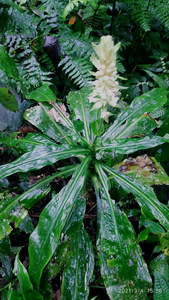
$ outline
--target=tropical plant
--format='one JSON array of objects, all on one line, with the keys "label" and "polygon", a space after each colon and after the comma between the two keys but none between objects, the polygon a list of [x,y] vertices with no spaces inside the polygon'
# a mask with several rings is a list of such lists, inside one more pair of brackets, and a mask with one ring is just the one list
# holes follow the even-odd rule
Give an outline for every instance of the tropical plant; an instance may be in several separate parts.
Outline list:
[{"label": "tropical plant", "polygon": [[[118,102],[119,92],[118,77],[115,64],[117,48],[110,37],[102,37],[100,45],[93,45],[96,55],[91,58],[96,67],[94,88],[89,85],[77,91],[70,92],[67,97],[68,109],[58,100],[47,83],[27,94],[27,99],[33,99],[39,103],[25,112],[25,119],[42,132],[30,133],[25,137],[9,136],[0,143],[15,148],[22,154],[19,158],[0,167],[0,180],[16,173],[20,174],[35,171],[51,165],[55,168],[55,173],[33,185],[22,194],[13,197],[9,194],[3,196],[0,208],[0,236],[5,249],[6,237],[13,229],[18,227],[27,215],[29,210],[37,201],[50,192],[50,183],[54,178],[64,176],[68,183],[59,192],[55,191],[51,194],[51,200],[42,211],[38,224],[30,235],[28,248],[29,256],[29,266],[27,270],[20,260],[18,252],[15,261],[14,272],[19,282],[19,287],[16,291],[11,284],[3,293],[4,299],[30,299],[30,295],[35,299],[51,299],[47,282],[53,258],[56,264],[54,273],[55,277],[63,268],[61,294],[61,299],[87,299],[89,294],[89,285],[92,277],[94,266],[94,250],[88,234],[84,227],[83,222],[86,207],[85,200],[86,192],[89,187],[96,194],[97,212],[97,226],[96,249],[95,254],[99,262],[100,272],[110,299],[136,299],[136,295],[141,299],[145,299],[147,294],[152,291],[152,281],[140,247],[139,242],[145,240],[149,232],[166,234],[169,229],[169,208],[158,200],[152,188],[140,182],[139,178],[133,179],[114,163],[119,154],[125,155],[157,146],[169,141],[168,135],[158,136],[153,130],[159,126],[158,122],[150,116],[158,107],[162,107],[167,101],[167,92],[165,88],[156,88],[134,99],[131,104],[125,107]],[[121,208],[117,200],[112,198],[113,191],[117,186],[123,188],[126,193],[132,193],[141,210],[144,220],[142,224],[151,224],[153,230],[147,225],[148,229],[137,240],[135,231],[125,212]],[[168,286],[162,274],[155,270],[155,294],[165,295],[166,290],[162,291],[161,286]],[[114,111],[119,110],[111,126],[104,122]],[[105,102],[105,94],[109,97],[111,88],[115,100],[110,107],[109,99]],[[56,162],[63,160],[66,166],[59,167],[56,171]],[[154,171],[159,179],[159,170],[150,159],[153,165]],[[162,174],[167,183],[168,177],[162,169]],[[105,68],[111,59],[111,64],[109,71]],[[109,115],[105,114],[105,109],[110,110]],[[150,179],[149,185],[155,184],[153,179],[153,184]],[[101,84],[99,78],[103,79]]]}]

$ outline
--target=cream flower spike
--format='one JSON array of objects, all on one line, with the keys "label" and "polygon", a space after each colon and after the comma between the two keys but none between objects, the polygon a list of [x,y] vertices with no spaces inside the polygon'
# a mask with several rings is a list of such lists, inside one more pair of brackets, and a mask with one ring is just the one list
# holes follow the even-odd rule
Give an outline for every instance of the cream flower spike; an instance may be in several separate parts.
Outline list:
[{"label": "cream flower spike", "polygon": [[116,106],[119,99],[120,92],[119,91],[120,86],[117,80],[119,76],[117,75],[116,60],[116,53],[120,47],[120,43],[114,45],[114,43],[111,36],[102,36],[99,45],[92,43],[93,48],[95,51],[96,55],[93,53],[91,57],[91,61],[98,71],[90,73],[95,76],[96,80],[92,83],[94,87],[93,92],[89,95],[89,99],[90,103],[94,103],[92,110],[96,109],[101,108],[101,118],[106,119],[109,117],[109,113],[107,110],[107,105],[114,107]]}]

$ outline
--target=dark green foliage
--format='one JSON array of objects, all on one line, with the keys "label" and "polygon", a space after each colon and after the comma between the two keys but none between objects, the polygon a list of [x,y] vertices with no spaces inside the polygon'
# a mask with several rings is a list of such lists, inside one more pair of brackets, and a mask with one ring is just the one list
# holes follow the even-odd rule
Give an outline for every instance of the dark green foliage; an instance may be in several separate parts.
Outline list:
[{"label": "dark green foliage", "polygon": [[[152,299],[151,292],[156,300],[168,299],[169,288],[168,237],[169,224],[168,191],[164,184],[169,185],[168,168],[169,134],[168,100],[169,72],[168,48],[169,22],[168,16],[169,6],[168,0],[123,0],[119,1],[97,0],[28,0],[22,1],[0,0],[0,103],[14,114],[20,113],[20,108],[9,91],[16,89],[31,107],[25,113],[23,126],[16,132],[6,135],[3,131],[0,135],[1,164],[0,171],[0,291],[2,300],[16,300],[29,299],[50,300],[57,297],[55,288],[59,288],[62,300],[101,300],[107,297],[113,300]],[[118,82],[127,88],[121,92],[118,108],[109,107],[110,117],[107,123],[100,119],[100,109],[92,110],[88,97],[92,89],[92,66],[90,59],[93,52],[92,42],[97,44],[103,35],[112,35],[115,43],[122,42],[116,61],[118,72],[127,79],[126,83],[119,75]],[[161,185],[161,192],[157,189],[156,185]]]}]

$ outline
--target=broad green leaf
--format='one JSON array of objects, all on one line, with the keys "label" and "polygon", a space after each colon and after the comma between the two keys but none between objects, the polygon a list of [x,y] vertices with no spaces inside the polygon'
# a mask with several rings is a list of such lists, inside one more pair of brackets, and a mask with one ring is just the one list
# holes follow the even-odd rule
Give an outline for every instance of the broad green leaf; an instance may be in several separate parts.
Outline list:
[{"label": "broad green leaf", "polygon": [[43,300],[44,298],[38,292],[34,290],[31,282],[27,271],[23,265],[20,261],[19,259],[19,255],[17,255],[15,260],[14,271],[14,272],[17,277],[19,281],[19,284],[23,299],[26,300],[34,299],[35,300]]},{"label": "broad green leaf", "polygon": [[1,88],[0,86],[0,103],[7,109],[14,112],[18,110],[18,105],[16,100],[14,96],[8,89],[9,88]]},{"label": "broad green leaf", "polygon": [[46,135],[51,138],[59,142],[63,141],[63,139],[66,139],[68,143],[67,135],[67,131],[65,131],[61,125],[53,119],[51,115],[50,115],[43,109],[39,106],[35,106],[26,111],[24,115],[24,118],[39,129]]},{"label": "broad green leaf", "polygon": [[148,238],[150,231],[150,227],[148,226],[147,228],[141,231],[138,235],[138,243],[142,241],[148,240],[146,239]]},{"label": "broad green leaf", "polygon": [[101,109],[98,109],[94,110],[90,110],[90,125],[95,136],[101,136],[99,135],[103,134],[104,130],[104,123],[102,119],[101,118]]},{"label": "broad green leaf", "polygon": [[165,253],[162,253],[152,260],[149,266],[150,270],[154,276],[155,271],[156,272],[158,272],[164,279],[168,281],[169,275],[169,269],[168,258],[163,254]]},{"label": "broad green leaf", "polygon": [[11,225],[12,222],[16,229],[20,224],[27,214],[27,210],[23,209],[25,208],[29,209],[38,201],[43,197],[44,197],[49,193],[50,189],[48,186],[48,183],[57,177],[60,177],[67,174],[70,175],[76,168],[76,166],[72,166],[67,169],[68,170],[64,169],[63,171],[57,172],[51,176],[48,177],[43,180],[32,186],[25,192],[21,195],[16,197],[12,197],[8,199],[1,199],[0,212],[0,239],[1,239],[6,235],[7,235],[11,232],[13,228]]},{"label": "broad green leaf", "polygon": [[71,147],[67,145],[59,146],[50,145],[46,145],[45,147],[38,146],[31,152],[26,153],[24,154],[19,158],[13,162],[3,165],[0,168],[0,179],[7,176],[11,175],[17,172],[26,172],[43,168],[44,166],[53,164],[57,161],[63,159],[69,158],[75,156],[80,156],[88,153],[90,151],[89,150],[78,147]]},{"label": "broad green leaf", "polygon": [[169,185],[169,177],[165,171],[162,167],[157,161],[154,157],[148,157],[147,155],[143,155],[135,158],[130,157],[124,160],[123,162],[112,167],[122,172],[123,174],[128,175],[133,178],[148,186],[164,184]]},{"label": "broad green leaf", "polygon": [[38,88],[32,91],[26,95],[27,100],[28,99],[32,99],[35,100],[39,102],[46,102],[44,101],[48,102],[52,101],[56,99],[56,97],[52,90],[49,87],[47,83],[45,83],[45,84]]},{"label": "broad green leaf", "polygon": [[6,75],[15,79],[18,79],[18,73],[14,60],[9,56],[7,51],[5,47],[2,45],[0,45],[0,69],[6,73]]},{"label": "broad green leaf", "polygon": [[96,164],[96,170],[98,173],[101,183],[101,201],[100,224],[99,234],[98,236],[97,245],[99,256],[101,272],[109,297],[113,300],[130,299],[134,300],[136,296],[134,292],[137,289],[143,291],[139,295],[139,299],[145,299],[145,296],[151,286],[151,278],[149,274],[147,266],[144,261],[141,254],[141,250],[136,241],[134,230],[125,213],[121,211],[110,197],[108,185],[108,179],[100,166]]},{"label": "broad green leaf", "polygon": [[16,291],[12,290],[11,284],[10,283],[9,288],[10,289],[6,290],[3,291],[1,297],[2,295],[2,300],[23,300],[23,299],[22,295],[20,291]]},{"label": "broad green leaf", "polygon": [[152,188],[145,186],[141,185],[138,181],[131,179],[118,171],[109,167],[105,165],[102,165],[103,169],[111,175],[120,185],[125,190],[130,193],[131,192],[136,197],[138,202],[141,207],[144,216],[149,220],[153,219],[157,219],[168,231],[169,227],[169,209],[163,204],[159,202]]},{"label": "broad green leaf", "polygon": [[109,128],[103,135],[102,137],[104,141],[108,139],[117,138],[121,138],[126,135],[125,134],[127,131],[128,133],[131,126],[133,128],[134,124],[138,122],[138,118],[140,118],[144,113],[148,113],[163,105],[167,100],[167,91],[164,89],[160,88],[156,88],[134,99],[130,106],[125,109],[120,114],[114,122]]},{"label": "broad green leaf", "polygon": [[152,234],[156,234],[160,233],[160,234],[165,232],[165,229],[158,223],[154,221],[149,221],[145,219],[143,215],[141,215],[139,221],[139,227],[140,227],[144,226],[145,228],[149,227],[150,228],[150,232],[154,233]]},{"label": "broad green leaf", "polygon": [[89,286],[89,281],[92,275],[94,267],[94,256],[91,242],[87,233],[83,227],[81,227],[70,236],[70,249],[67,255],[67,258],[65,264],[65,268],[63,273],[61,293],[61,300],[72,300],[81,299],[86,300],[88,299],[89,291],[88,284]]},{"label": "broad green leaf", "polygon": [[127,154],[135,152],[142,149],[146,149],[155,147],[166,142],[169,142],[169,139],[164,138],[160,136],[155,136],[149,137],[147,136],[143,138],[137,138],[139,139],[134,138],[130,139],[116,139],[114,140],[110,143],[103,143],[103,145],[96,147],[96,151],[99,150],[113,150],[119,153],[123,154]]},{"label": "broad green leaf", "polygon": [[169,284],[168,280],[165,280],[159,273],[155,271],[154,274],[154,280],[153,299],[156,300],[168,300],[169,292]]},{"label": "broad green leaf", "polygon": [[67,100],[70,105],[74,111],[75,115],[75,119],[79,119],[83,122],[84,126],[85,136],[88,142],[90,141],[90,137],[89,122],[89,101],[87,97],[89,96],[89,89],[88,87],[84,87],[78,91],[70,92],[67,97]]},{"label": "broad green leaf", "polygon": [[35,230],[30,236],[29,251],[30,264],[29,268],[29,272],[32,282],[34,282],[37,287],[40,283],[40,278],[42,274],[43,269],[49,261],[54,252],[56,248],[62,231],[64,227],[75,202],[79,194],[83,188],[84,183],[85,179],[85,175],[90,159],[89,155],[83,162],[76,170],[72,178],[69,182],[58,194],[54,196],[50,203],[46,206],[42,213],[41,213],[38,225]]}]

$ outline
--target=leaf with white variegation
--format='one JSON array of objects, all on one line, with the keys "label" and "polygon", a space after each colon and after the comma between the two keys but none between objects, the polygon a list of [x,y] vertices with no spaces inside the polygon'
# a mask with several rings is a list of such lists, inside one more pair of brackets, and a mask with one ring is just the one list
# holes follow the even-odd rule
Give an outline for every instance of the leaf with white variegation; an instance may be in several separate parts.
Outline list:
[{"label": "leaf with white variegation", "polygon": [[99,212],[100,218],[99,234],[98,235],[97,246],[101,269],[101,273],[110,299],[117,300],[135,299],[134,291],[137,289],[144,291],[139,295],[139,299],[145,299],[145,296],[151,286],[151,278],[149,274],[148,269],[143,259],[140,248],[136,241],[134,230],[126,215],[121,211],[110,197],[108,185],[108,179],[100,166],[96,164],[96,170],[98,173],[101,183],[100,190],[101,188],[101,211]]},{"label": "leaf with white variegation", "polygon": [[84,126],[85,136],[88,142],[90,138],[89,121],[89,103],[88,96],[90,92],[90,90],[88,87],[84,87],[80,90],[75,92],[70,92],[67,97],[68,102],[74,111],[75,115],[75,119],[79,119],[83,122]]},{"label": "leaf with white variegation", "polygon": [[122,139],[115,139],[110,143],[104,143],[99,146],[96,146],[96,151],[101,150],[101,151],[105,150],[106,151],[113,150],[117,152],[117,153],[126,154],[133,153],[140,150],[145,149],[147,149],[155,147],[166,142],[169,142],[169,139],[159,136],[153,136],[149,137],[147,136],[142,138]]},{"label": "leaf with white variegation", "polygon": [[91,242],[87,233],[83,227],[82,227],[70,235],[69,248],[65,264],[65,268],[63,274],[61,293],[62,300],[72,300],[81,299],[86,300],[88,299],[89,291],[88,284],[89,286],[89,281],[92,275],[94,267],[94,255]]},{"label": "leaf with white variegation", "polygon": [[64,129],[62,125],[55,121],[50,114],[47,113],[43,108],[38,105],[38,106],[31,107],[30,109],[26,110],[26,112],[24,114],[24,118],[28,121],[35,126],[49,137],[57,141],[57,142],[61,142],[65,140],[68,141],[66,135],[67,137],[67,130]]},{"label": "leaf with white variegation", "polygon": [[132,132],[130,129],[132,127],[134,131],[134,124],[138,122],[138,118],[140,118],[144,113],[148,113],[153,111],[158,107],[162,107],[160,106],[164,105],[167,100],[167,93],[166,89],[160,88],[156,88],[138,97],[133,100],[129,107],[125,108],[120,114],[114,122],[102,136],[102,137],[104,141],[109,139],[116,138],[123,138],[123,136],[127,136],[125,134],[130,131],[130,136]]},{"label": "leaf with white variegation", "polygon": [[40,169],[48,165],[54,164],[57,161],[63,159],[69,158],[75,156],[79,157],[77,156],[85,155],[89,153],[89,150],[78,147],[76,147],[65,145],[61,145],[63,146],[57,145],[55,146],[51,144],[46,144],[44,147],[40,146],[35,147],[35,148],[32,152],[28,152],[24,154],[19,158],[13,162],[6,164],[2,165],[0,168],[0,179],[4,177],[9,176],[15,173],[20,172],[26,172]]},{"label": "leaf with white variegation", "polygon": [[130,193],[132,193],[136,197],[138,202],[141,207],[143,213],[148,220],[155,219],[156,219],[167,229],[165,230],[169,230],[169,209],[163,204],[159,202],[152,188],[145,185],[140,184],[138,181],[131,179],[120,172],[103,164],[101,164],[103,169],[111,175],[112,175],[113,179],[117,181],[123,189]]},{"label": "leaf with white variegation", "polygon": [[[17,228],[26,216],[28,212],[24,208],[29,209],[37,202],[43,197],[45,197],[50,191],[50,187],[48,187],[48,185],[55,177],[70,176],[76,169],[76,165],[71,166],[73,167],[64,168],[64,170],[62,171],[57,172],[51,176],[48,177],[33,185],[25,192],[21,195],[14,197],[6,199],[1,199],[0,212],[0,240],[11,232],[13,228],[11,225],[12,222],[15,228]],[[80,210],[84,210],[84,206],[80,206]]]},{"label": "leaf with white variegation", "polygon": [[64,227],[75,202],[77,198],[83,187],[85,180],[87,167],[91,158],[88,156],[81,164],[76,170],[72,178],[66,186],[56,195],[53,198],[45,208],[41,214],[38,225],[30,237],[29,250],[29,255],[30,261],[29,272],[32,282],[38,287],[39,287],[41,275],[42,275],[43,269],[49,261],[53,254],[56,248],[62,231]]}]

